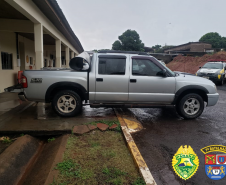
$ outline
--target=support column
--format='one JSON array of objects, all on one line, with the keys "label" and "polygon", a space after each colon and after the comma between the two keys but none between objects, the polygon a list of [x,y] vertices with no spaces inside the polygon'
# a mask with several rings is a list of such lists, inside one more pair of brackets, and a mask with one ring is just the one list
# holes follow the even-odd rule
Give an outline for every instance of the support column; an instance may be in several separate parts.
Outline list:
[{"label": "support column", "polygon": [[61,40],[55,40],[56,52],[56,66],[54,66],[60,68],[62,63],[61,60]]},{"label": "support column", "polygon": [[74,52],[72,51],[71,50],[70,55],[71,59],[74,58]]},{"label": "support column", "polygon": [[35,48],[35,66],[36,70],[38,70],[42,68],[43,68],[44,63],[43,62],[43,28],[42,24],[34,24],[34,32]]},{"label": "support column", "polygon": [[70,62],[69,53],[69,47],[67,46],[66,45],[65,50],[66,64],[67,69],[69,66],[69,60]]}]

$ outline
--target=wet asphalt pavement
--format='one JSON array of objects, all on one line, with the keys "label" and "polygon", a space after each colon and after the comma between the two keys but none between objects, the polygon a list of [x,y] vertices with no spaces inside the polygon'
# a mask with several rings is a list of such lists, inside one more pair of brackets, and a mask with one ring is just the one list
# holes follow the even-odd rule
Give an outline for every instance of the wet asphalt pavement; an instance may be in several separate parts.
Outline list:
[{"label": "wet asphalt pavement", "polygon": [[[226,146],[226,85],[222,86],[223,87],[218,86],[218,92],[220,95],[217,105],[210,107],[206,107],[202,115],[198,119],[192,120],[185,120],[177,114],[174,108],[155,109],[150,108],[130,109],[130,110],[142,124],[145,129],[132,135],[141,153],[157,183],[159,185],[165,184],[170,185],[184,184],[189,185],[204,185],[213,184],[226,185],[226,177],[220,180],[213,180],[208,177],[205,172],[204,155],[200,150],[200,149],[209,145],[222,145]],[[199,168],[195,175],[186,181],[179,178],[175,173],[172,167],[172,158],[181,145],[190,145],[198,156],[199,160]]]}]

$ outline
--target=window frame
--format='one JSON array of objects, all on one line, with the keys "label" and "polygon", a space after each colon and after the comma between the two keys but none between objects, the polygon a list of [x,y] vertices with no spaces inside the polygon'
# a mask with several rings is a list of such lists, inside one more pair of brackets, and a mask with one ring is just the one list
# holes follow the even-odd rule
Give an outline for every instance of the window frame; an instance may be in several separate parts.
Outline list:
[{"label": "window frame", "polygon": [[[139,56],[132,56],[131,59],[131,67],[130,74],[135,77],[139,76],[143,76],[141,75],[133,75],[132,66],[133,68],[132,63],[133,59],[148,60],[149,60],[159,67],[159,68],[163,70],[165,69],[166,70],[166,74],[167,76],[165,77],[174,77],[168,70],[167,68],[166,68],[161,64],[153,57]],[[160,77],[158,76],[146,76],[149,77]]]},{"label": "window frame", "polygon": [[[124,55],[100,55],[98,56],[97,69],[97,74],[100,75],[116,75],[125,76],[126,74],[126,62],[127,64],[126,59],[127,57]],[[100,74],[99,71],[99,63],[101,59],[125,59],[125,69],[124,74]]]},{"label": "window frame", "polygon": [[[13,53],[5,52],[6,51],[1,51],[1,70],[14,70],[14,66],[13,61]],[[11,55],[12,56],[11,59],[11,68],[9,68],[3,69],[3,64],[2,53],[9,55]]]}]

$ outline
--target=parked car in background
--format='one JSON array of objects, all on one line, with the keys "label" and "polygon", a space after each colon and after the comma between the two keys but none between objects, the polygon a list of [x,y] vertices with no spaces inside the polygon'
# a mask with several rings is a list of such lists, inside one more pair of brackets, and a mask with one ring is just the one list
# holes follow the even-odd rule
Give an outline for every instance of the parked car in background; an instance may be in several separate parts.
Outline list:
[{"label": "parked car in background", "polygon": [[222,61],[214,60],[215,61],[210,61],[208,62],[197,71],[196,75],[210,80],[217,84],[222,85],[223,85],[225,80],[226,74],[226,63],[223,62],[226,62],[226,61]]},{"label": "parked car in background", "polygon": [[194,74],[183,72],[178,71],[174,71],[174,73],[178,74],[187,75],[196,76]]}]

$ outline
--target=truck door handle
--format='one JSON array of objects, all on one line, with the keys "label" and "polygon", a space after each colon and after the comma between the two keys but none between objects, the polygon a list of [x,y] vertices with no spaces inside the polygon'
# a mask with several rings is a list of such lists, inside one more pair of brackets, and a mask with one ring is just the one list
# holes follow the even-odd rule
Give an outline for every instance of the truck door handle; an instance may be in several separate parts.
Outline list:
[{"label": "truck door handle", "polygon": [[96,78],[96,81],[102,82],[103,80],[103,78]]},{"label": "truck door handle", "polygon": [[136,83],[137,80],[135,79],[130,79],[131,84],[132,83]]}]

